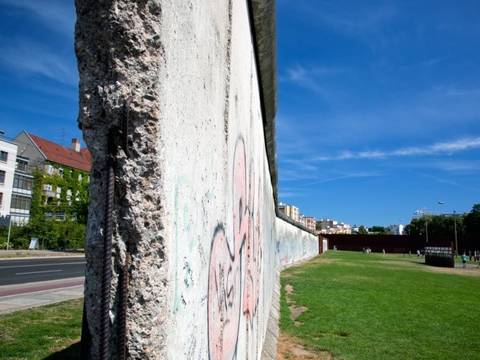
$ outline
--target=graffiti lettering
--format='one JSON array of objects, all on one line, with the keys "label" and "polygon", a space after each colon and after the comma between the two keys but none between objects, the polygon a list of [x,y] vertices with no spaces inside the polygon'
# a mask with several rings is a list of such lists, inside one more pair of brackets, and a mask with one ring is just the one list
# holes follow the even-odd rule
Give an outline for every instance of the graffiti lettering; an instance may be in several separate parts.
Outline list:
[{"label": "graffiti lettering", "polygon": [[223,225],[217,226],[213,237],[210,258],[208,296],[208,335],[210,360],[232,360],[236,355],[240,323],[242,312],[249,326],[253,326],[253,320],[257,310],[260,291],[261,262],[262,256],[259,221],[260,217],[259,210],[256,206],[255,179],[252,163],[250,167],[247,190],[247,168],[244,142],[240,138],[236,145],[234,154],[233,185],[233,217],[232,221],[233,231],[233,242],[228,242]]}]

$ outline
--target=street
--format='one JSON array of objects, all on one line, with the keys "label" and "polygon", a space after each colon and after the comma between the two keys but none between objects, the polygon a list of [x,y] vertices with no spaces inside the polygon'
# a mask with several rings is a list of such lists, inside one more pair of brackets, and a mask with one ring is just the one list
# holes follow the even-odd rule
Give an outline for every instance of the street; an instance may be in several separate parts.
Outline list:
[{"label": "street", "polygon": [[12,285],[53,280],[66,279],[70,278],[83,277],[85,268],[85,259],[82,257],[48,257],[50,258],[28,259],[4,260],[0,260],[0,286],[7,285]]}]

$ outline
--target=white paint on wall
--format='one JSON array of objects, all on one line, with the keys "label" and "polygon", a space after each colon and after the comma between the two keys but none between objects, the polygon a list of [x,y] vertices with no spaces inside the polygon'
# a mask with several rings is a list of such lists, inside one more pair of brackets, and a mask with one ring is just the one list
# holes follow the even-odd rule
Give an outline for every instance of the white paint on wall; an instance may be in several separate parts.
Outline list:
[{"label": "white paint on wall", "polygon": [[319,248],[318,237],[299,228],[289,223],[282,219],[278,218],[276,220],[276,235],[279,246],[279,262],[282,269],[297,262],[307,260],[319,254]]},{"label": "white paint on wall", "polygon": [[[266,154],[259,94],[247,5],[244,1],[225,2],[195,4],[192,9],[185,3],[178,2],[164,3],[163,25],[176,34],[164,42],[169,81],[162,81],[162,121],[164,153],[165,227],[165,234],[169,251],[169,295],[167,343],[169,359],[259,359],[265,337],[272,298],[276,269],[284,256],[288,264],[318,254],[318,243],[316,237],[280,220],[276,220],[273,193]],[[281,238],[277,234],[279,221]]]}]

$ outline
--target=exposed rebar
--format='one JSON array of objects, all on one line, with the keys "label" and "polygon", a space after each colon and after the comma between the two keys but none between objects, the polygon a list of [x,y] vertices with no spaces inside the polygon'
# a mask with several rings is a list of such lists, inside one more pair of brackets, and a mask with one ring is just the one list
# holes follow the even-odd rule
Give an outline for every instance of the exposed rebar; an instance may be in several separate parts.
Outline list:
[{"label": "exposed rebar", "polygon": [[125,259],[125,263],[122,270],[120,282],[120,296],[119,303],[118,326],[118,359],[122,360],[126,359],[126,334],[127,330],[126,323],[126,318],[128,295],[128,285],[129,275],[128,271],[129,265],[129,256],[127,252]]},{"label": "exposed rebar", "polygon": [[101,313],[100,346],[100,359],[105,360],[110,359],[110,339],[111,335],[110,322],[110,318],[111,284],[112,274],[111,263],[113,226],[114,185],[115,187],[114,158],[114,148],[113,144],[114,136],[111,130],[108,135],[108,148],[107,171],[106,193],[105,210],[105,224],[104,239],[103,260],[102,283]]}]

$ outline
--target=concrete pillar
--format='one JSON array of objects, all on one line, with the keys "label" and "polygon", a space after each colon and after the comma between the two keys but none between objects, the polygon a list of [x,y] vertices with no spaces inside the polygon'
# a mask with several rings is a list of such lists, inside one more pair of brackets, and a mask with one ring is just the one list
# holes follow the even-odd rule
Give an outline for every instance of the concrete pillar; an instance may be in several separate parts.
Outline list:
[{"label": "concrete pillar", "polygon": [[[80,101],[79,124],[93,157],[90,192],[90,200],[86,252],[87,261],[85,298],[86,316],[91,339],[90,356],[98,359],[102,261],[106,184],[107,145],[109,133],[117,150],[115,170],[116,177],[113,216],[113,247],[111,261],[113,276],[111,288],[112,358],[116,357],[115,349],[118,320],[118,280],[119,270],[125,260],[125,249],[128,248],[131,258],[129,270],[130,278],[127,317],[127,342],[129,359],[164,359],[164,347],[166,311],[166,275],[167,263],[162,221],[162,205],[164,201],[162,187],[162,130],[160,124],[160,78],[164,75],[165,63],[160,28],[162,20],[162,10],[159,1],[105,0],[77,0],[76,49],[80,79]],[[124,148],[127,144],[128,157]]]}]

